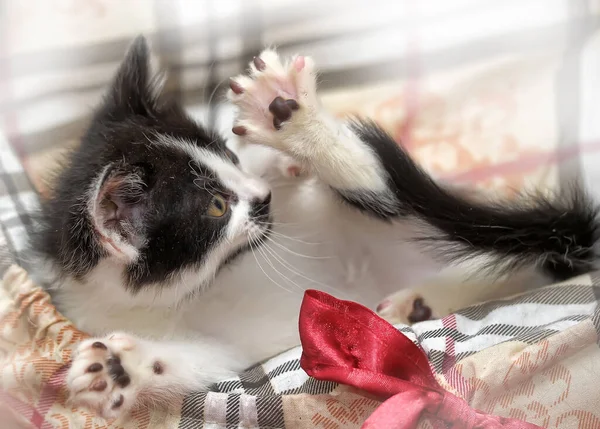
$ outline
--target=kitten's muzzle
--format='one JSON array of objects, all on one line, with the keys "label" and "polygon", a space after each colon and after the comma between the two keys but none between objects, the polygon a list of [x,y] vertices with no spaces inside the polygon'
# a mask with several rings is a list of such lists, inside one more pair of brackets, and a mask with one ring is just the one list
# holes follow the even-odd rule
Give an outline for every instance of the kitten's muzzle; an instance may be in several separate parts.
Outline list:
[{"label": "kitten's muzzle", "polygon": [[266,197],[262,200],[255,200],[252,202],[251,215],[252,218],[267,218],[270,211],[271,193],[269,192]]}]

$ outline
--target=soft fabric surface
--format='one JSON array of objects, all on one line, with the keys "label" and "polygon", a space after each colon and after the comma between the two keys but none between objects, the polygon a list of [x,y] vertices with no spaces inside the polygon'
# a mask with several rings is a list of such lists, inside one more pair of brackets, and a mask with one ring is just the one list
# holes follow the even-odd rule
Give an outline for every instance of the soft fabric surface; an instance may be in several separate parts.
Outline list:
[{"label": "soft fabric surface", "polygon": [[459,427],[465,429],[539,429],[542,427],[520,420],[492,415],[471,408],[466,401],[443,389],[432,374],[427,358],[421,348],[375,313],[356,302],[341,300],[321,291],[309,290],[305,293],[300,314],[299,326],[302,349],[301,366],[310,376],[320,380],[331,380],[358,388],[386,401],[364,422],[363,429],[416,429],[421,421],[428,421],[434,426]]},{"label": "soft fabric surface", "polygon": [[[600,401],[600,351],[598,347],[600,276],[590,275],[510,299],[474,306],[440,320],[421,323],[411,327],[399,325],[398,329],[422,348],[437,382],[445,389],[468,402],[470,406],[483,412],[522,420],[548,428],[575,429],[594,429],[600,427],[600,412],[596,406]],[[189,395],[176,415],[138,411],[130,420],[120,423],[106,422],[81,409],[68,407],[64,379],[72,350],[86,336],[55,310],[47,294],[37,287],[20,267],[13,266],[6,274],[0,293],[0,381],[2,401],[1,413],[12,416],[25,427],[46,428],[116,427],[123,428],[201,427],[212,428],[340,428],[359,427],[380,404],[380,398],[353,388],[310,378],[300,367],[300,348],[294,349],[247,371],[236,378],[219,383],[211,392]],[[432,428],[428,420],[422,420],[418,428]]]}]

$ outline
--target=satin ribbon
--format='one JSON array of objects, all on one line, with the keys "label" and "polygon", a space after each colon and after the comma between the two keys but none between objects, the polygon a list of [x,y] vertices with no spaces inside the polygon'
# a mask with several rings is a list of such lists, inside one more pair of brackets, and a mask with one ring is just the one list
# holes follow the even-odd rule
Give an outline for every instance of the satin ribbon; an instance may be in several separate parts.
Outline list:
[{"label": "satin ribbon", "polygon": [[521,421],[491,415],[472,409],[467,402],[445,390],[437,383],[430,369],[427,358],[420,348],[387,322],[368,309],[357,303],[340,300],[320,291],[308,290],[305,294],[300,313],[299,328],[303,352],[300,365],[311,377],[357,387],[385,400],[364,423],[363,428],[374,429],[408,429],[417,428],[420,417],[427,417],[435,426],[469,429],[540,429],[539,426]]}]

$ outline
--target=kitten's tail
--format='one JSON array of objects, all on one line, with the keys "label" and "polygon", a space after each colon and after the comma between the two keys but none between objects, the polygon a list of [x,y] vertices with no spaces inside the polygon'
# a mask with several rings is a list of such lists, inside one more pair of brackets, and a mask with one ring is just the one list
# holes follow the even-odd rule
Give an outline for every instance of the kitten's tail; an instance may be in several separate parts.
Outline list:
[{"label": "kitten's tail", "polygon": [[485,256],[491,269],[510,270],[526,266],[540,267],[555,278],[563,279],[595,269],[598,260],[600,232],[599,207],[590,199],[581,186],[575,184],[560,194],[548,197],[540,195],[528,195],[516,200],[488,201],[439,185],[413,161],[406,151],[397,145],[390,136],[371,122],[356,122],[353,128],[363,142],[367,143],[378,156],[389,177],[391,194],[396,202],[395,214],[381,210],[374,212],[385,218],[408,215],[425,224],[424,233],[420,239],[446,260],[469,259],[475,256]]},{"label": "kitten's tail", "polygon": [[427,211],[412,207],[418,218],[435,228],[441,234],[423,238],[444,256],[453,259],[466,259],[480,255],[488,257],[489,268],[510,271],[523,266],[537,266],[553,277],[560,280],[591,271],[598,261],[598,241],[600,237],[599,209],[579,186],[573,186],[570,190],[551,197],[539,195],[525,195],[514,201],[495,202],[470,198],[450,190],[438,188],[435,197],[436,210]]}]

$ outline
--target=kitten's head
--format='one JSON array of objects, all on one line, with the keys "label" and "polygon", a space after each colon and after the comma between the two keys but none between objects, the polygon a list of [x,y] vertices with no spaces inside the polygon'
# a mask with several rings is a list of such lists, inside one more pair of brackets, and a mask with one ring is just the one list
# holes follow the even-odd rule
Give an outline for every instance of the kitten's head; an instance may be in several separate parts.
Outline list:
[{"label": "kitten's head", "polygon": [[209,282],[220,268],[238,254],[247,250],[251,240],[259,240],[268,232],[270,191],[265,182],[241,172],[235,155],[227,149],[221,137],[203,128],[189,118],[180,106],[160,94],[159,79],[152,75],[146,41],[140,37],[134,42],[83,139],[58,177],[51,198],[43,207],[45,225],[39,245],[41,250],[55,261],[63,273],[83,280],[100,264],[106,261],[122,270],[123,282],[132,294],[148,288],[171,288],[184,271],[188,278],[197,276],[197,289]]}]

